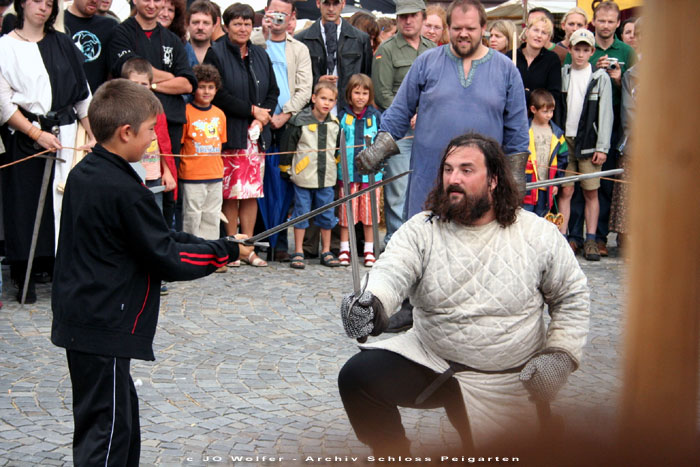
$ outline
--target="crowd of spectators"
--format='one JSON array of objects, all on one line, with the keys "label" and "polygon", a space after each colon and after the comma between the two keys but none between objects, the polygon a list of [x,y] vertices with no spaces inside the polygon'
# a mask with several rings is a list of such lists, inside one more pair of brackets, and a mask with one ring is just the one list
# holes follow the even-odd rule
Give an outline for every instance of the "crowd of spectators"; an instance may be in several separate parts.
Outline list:
[{"label": "crowd of spectators", "polygon": [[[542,7],[531,10],[519,35],[515,24],[504,19],[487,24],[482,5],[477,0],[455,0],[448,10],[421,0],[396,0],[396,19],[359,11],[347,20],[341,16],[346,0],[315,0],[322,16],[299,29],[293,0],[269,0],[261,16],[246,4],[235,3],[222,11],[210,0],[133,0],[132,16],[119,23],[109,10],[111,1],[74,0],[64,12],[61,0],[16,0],[3,18],[0,42],[0,132],[3,164],[48,149],[66,162],[55,162],[34,258],[34,273],[30,279],[28,300],[35,299],[34,281],[49,280],[58,234],[62,189],[69,171],[84,153],[73,149],[94,143],[86,115],[91,96],[108,79],[139,75],[164,106],[159,135],[144,161],[150,185],[162,185],[162,210],[167,226],[182,231],[185,211],[187,230],[249,235],[278,224],[308,201],[307,209],[329,199],[327,191],[321,196],[301,198],[294,182],[304,170],[334,175],[307,186],[331,188],[332,198],[361,188],[368,180],[357,178],[351,187],[342,187],[335,164],[329,173],[320,161],[322,150],[347,144],[355,155],[382,130],[378,123],[396,129],[395,114],[407,119],[397,138],[398,154],[389,159],[382,175],[390,176],[414,167],[432,133],[443,131],[429,126],[464,107],[458,96],[466,96],[473,79],[492,101],[477,105],[499,128],[497,134],[509,133],[513,117],[534,119],[528,131],[518,126],[516,138],[530,143],[529,175],[533,180],[624,166],[635,93],[640,21],[632,19],[620,24],[620,10],[613,0],[599,3],[591,20],[581,8],[573,8],[558,21]],[[542,215],[564,212],[566,218],[560,228],[573,249],[592,261],[607,255],[607,236],[611,229],[618,232],[618,244],[627,232],[623,216],[627,191],[604,179],[591,186],[546,191],[536,211]],[[5,261],[10,266],[12,281],[21,289],[24,283],[45,160],[34,159],[1,170]],[[384,189],[382,213],[388,242],[409,214],[407,178]],[[318,255],[319,236],[311,223],[302,251],[299,238],[291,253],[285,234],[273,239],[267,260],[294,261],[293,266],[301,269],[306,256]],[[347,222],[339,242],[327,236],[338,220],[334,215],[322,222],[322,265],[348,265]],[[452,80],[412,66],[419,56],[431,50],[421,66],[443,56],[462,65]],[[373,265],[370,210],[364,204],[357,218],[364,219],[365,266]],[[455,24],[454,17],[474,8],[476,32]],[[498,53],[496,74],[480,83],[478,68],[490,60]],[[438,107],[421,92],[440,79]],[[576,46],[589,44],[591,54],[584,63],[571,57]],[[193,168],[197,157],[220,161],[199,172]],[[241,261],[262,268],[268,263],[255,253]],[[591,85],[610,92],[610,99],[591,98]],[[333,90],[333,103],[326,116],[319,101]],[[596,122],[597,135],[582,135],[583,123]],[[282,149],[297,153],[291,166],[278,154]],[[592,140],[592,153],[582,152],[581,148],[583,136]],[[501,80],[517,69],[517,88],[507,78],[500,92]],[[339,127],[352,134],[354,139],[338,140]],[[411,100],[414,85],[416,106],[395,108]],[[563,32],[563,40],[553,43],[557,27]],[[314,144],[304,148],[300,141],[310,141],[314,133]],[[394,98],[401,92],[402,103],[394,105]],[[580,161],[593,162],[585,171]],[[382,117],[393,106],[389,121]],[[292,145],[290,133],[298,132]]]}]

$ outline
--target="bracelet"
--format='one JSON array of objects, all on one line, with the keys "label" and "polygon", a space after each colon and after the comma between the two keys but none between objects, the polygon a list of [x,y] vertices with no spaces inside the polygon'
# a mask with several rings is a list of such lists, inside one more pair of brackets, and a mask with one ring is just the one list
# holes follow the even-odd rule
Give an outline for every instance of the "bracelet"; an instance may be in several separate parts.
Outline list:
[{"label": "bracelet", "polygon": [[32,140],[37,141],[41,135],[42,131],[42,130],[32,125],[31,129],[30,129],[27,134]]}]

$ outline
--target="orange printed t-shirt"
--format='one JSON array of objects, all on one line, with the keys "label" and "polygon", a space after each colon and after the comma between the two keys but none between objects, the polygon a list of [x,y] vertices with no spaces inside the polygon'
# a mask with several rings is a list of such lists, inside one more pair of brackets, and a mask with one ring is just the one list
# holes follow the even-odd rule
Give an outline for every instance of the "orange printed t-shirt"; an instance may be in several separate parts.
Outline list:
[{"label": "orange printed t-shirt", "polygon": [[[192,104],[186,104],[186,117],[187,121],[184,125],[181,154],[193,154],[202,155],[206,157],[182,157],[178,173],[179,178],[184,181],[218,181],[223,179],[223,160],[220,155],[222,143],[226,142],[226,118],[224,113],[217,107],[213,105],[205,109],[199,108]],[[217,154],[217,156],[209,156],[209,154]]]}]

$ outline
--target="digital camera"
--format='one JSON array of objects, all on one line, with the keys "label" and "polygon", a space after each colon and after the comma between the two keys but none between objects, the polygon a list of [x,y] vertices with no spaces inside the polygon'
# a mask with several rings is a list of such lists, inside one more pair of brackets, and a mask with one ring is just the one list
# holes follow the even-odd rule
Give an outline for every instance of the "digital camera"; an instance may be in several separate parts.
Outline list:
[{"label": "digital camera", "polygon": [[285,13],[277,12],[273,12],[269,14],[269,15],[273,24],[277,25],[281,25],[285,22],[286,15]]}]

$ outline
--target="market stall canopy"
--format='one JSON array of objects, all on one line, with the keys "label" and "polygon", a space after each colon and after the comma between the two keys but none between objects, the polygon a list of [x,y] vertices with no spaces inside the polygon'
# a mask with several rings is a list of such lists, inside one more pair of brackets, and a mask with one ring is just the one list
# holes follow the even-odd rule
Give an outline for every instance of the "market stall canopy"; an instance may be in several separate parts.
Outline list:
[{"label": "market stall canopy", "polygon": [[[523,0],[509,0],[501,4],[486,9],[488,18],[491,19],[523,19]],[[577,5],[576,0],[528,0],[527,5],[528,11],[536,7],[541,7],[545,8],[554,14],[561,13],[565,13],[569,10]]]}]

